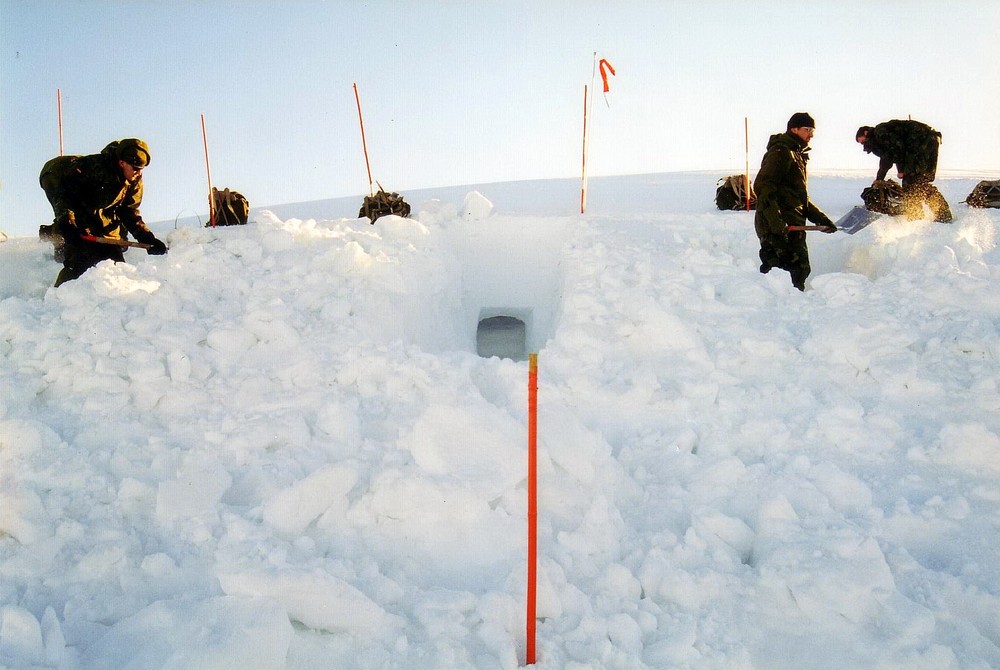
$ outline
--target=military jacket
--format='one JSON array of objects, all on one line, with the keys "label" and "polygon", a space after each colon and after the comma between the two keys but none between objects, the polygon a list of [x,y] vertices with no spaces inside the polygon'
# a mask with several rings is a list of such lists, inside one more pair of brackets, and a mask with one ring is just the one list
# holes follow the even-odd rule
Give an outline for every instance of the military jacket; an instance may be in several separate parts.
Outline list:
[{"label": "military jacket", "polygon": [[100,237],[123,238],[125,229],[141,242],[150,242],[154,237],[142,219],[139,209],[143,194],[142,176],[130,183],[124,178],[117,157],[118,142],[112,142],[98,154],[79,156],[62,156],[51,159],[43,166],[39,180],[53,208],[56,222],[62,226],[67,225],[70,212],[79,232]]},{"label": "military jacket", "polygon": [[831,224],[830,219],[808,199],[807,161],[809,148],[805,142],[789,131],[771,136],[758,173],[754,182],[754,189],[757,195],[757,209],[755,217],[755,226],[758,231],[771,234],[785,234],[789,225],[803,225],[807,220],[820,224]]},{"label": "military jacket", "polygon": [[864,150],[881,158],[876,179],[883,180],[892,166],[896,165],[898,171],[905,175],[914,176],[928,173],[933,178],[937,166],[938,148],[941,142],[941,133],[921,122],[910,120],[892,120],[876,125],[864,145]]}]

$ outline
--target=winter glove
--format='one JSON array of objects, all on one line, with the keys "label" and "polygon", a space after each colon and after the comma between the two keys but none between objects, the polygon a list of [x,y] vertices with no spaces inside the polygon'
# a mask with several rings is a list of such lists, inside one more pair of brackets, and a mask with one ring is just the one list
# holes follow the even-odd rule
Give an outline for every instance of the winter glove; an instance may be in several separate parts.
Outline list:
[{"label": "winter glove", "polygon": [[819,225],[823,226],[822,227],[822,232],[829,234],[834,233],[838,230],[831,220]]},{"label": "winter glove", "polygon": [[149,243],[150,247],[146,250],[148,255],[165,255],[167,252],[167,248],[165,244],[160,240],[154,237]]},{"label": "winter glove", "polygon": [[73,212],[69,211],[54,219],[54,230],[63,237],[64,241],[72,244],[74,243],[79,244],[81,241],[81,232],[76,224]]}]

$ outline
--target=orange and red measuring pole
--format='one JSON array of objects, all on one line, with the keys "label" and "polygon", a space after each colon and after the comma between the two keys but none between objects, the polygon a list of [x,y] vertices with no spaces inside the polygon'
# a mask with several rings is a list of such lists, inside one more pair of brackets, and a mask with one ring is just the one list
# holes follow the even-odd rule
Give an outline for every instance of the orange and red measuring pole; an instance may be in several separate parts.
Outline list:
[{"label": "orange and red measuring pole", "polygon": [[206,128],[204,114],[201,114],[201,124],[205,157],[208,185],[209,213],[210,223],[213,228],[215,227],[215,210],[212,185],[212,181],[208,148]]},{"label": "orange and red measuring pole", "polygon": [[538,514],[537,489],[537,353],[531,353],[529,357],[528,392],[528,475],[527,479],[528,501],[528,532],[526,632],[526,665],[533,665],[535,660],[536,609],[537,591],[537,518]]}]

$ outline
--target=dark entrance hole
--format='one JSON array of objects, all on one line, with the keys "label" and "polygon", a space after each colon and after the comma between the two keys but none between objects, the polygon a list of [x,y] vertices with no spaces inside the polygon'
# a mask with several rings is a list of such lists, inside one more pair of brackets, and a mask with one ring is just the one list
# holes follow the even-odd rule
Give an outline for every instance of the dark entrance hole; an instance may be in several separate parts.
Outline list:
[{"label": "dark entrance hole", "polygon": [[516,317],[504,315],[499,315],[479,320],[476,337],[477,351],[478,355],[485,358],[496,357],[522,361],[527,360],[526,327],[524,321]]}]

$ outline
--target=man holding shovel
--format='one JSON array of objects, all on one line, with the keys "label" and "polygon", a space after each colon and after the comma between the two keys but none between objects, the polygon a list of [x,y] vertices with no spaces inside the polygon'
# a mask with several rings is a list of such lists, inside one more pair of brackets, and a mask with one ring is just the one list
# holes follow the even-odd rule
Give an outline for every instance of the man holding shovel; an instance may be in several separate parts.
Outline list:
[{"label": "man holding shovel", "polygon": [[[64,238],[64,266],[56,279],[55,286],[79,277],[87,270],[103,260],[124,261],[123,251],[126,246],[143,246],[151,256],[167,253],[167,246],[153,234],[142,220],[139,209],[143,194],[142,171],[150,162],[149,148],[142,140],[131,138],[109,143],[99,154],[80,156],[60,156],[45,162],[39,177],[40,184],[54,211],[53,230]],[[129,232],[137,239],[138,245],[126,241]]]},{"label": "man holding shovel", "polygon": [[815,132],[815,121],[806,112],[797,112],[790,117],[786,131],[771,136],[754,185],[758,200],[755,218],[755,230],[760,242],[760,272],[765,274],[775,267],[789,271],[794,286],[804,292],[806,278],[811,272],[804,225],[807,220],[817,224],[823,232],[832,233],[837,230],[830,218],[809,200],[807,189],[808,144]]}]

